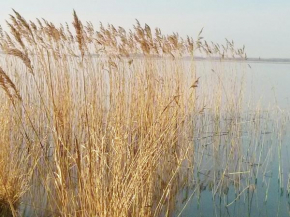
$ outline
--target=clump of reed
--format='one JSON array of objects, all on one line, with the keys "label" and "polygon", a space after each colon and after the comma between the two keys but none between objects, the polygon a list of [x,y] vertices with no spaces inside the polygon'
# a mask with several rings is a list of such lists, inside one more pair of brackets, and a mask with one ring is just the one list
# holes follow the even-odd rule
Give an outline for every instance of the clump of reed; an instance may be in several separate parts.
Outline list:
[{"label": "clump of reed", "polygon": [[[202,112],[202,108],[196,107],[196,90],[198,82],[193,61],[189,69],[184,64],[182,57],[189,55],[193,59],[196,52],[223,57],[229,55],[245,57],[244,49],[235,50],[233,42],[227,41],[226,47],[215,44],[210,45],[199,35],[196,41],[189,37],[183,39],[176,33],[167,36],[162,34],[160,29],[156,28],[154,33],[146,23],[144,29],[138,21],[132,30],[127,31],[121,27],[106,26],[101,25],[97,32],[90,21],[83,25],[74,11],[73,16],[74,34],[68,24],[58,27],[46,20],[26,21],[16,10],[7,22],[10,33],[0,30],[0,49],[6,54],[1,56],[0,84],[3,90],[0,94],[1,105],[5,105],[0,114],[3,123],[8,123],[0,127],[1,143],[6,149],[1,149],[0,178],[0,203],[10,207],[13,216],[18,215],[17,204],[28,205],[29,215],[90,216],[147,216],[172,215],[175,209],[176,195],[185,187],[191,185],[194,165],[194,147],[192,143],[194,125],[193,118]],[[6,157],[13,155],[10,160]]]}]

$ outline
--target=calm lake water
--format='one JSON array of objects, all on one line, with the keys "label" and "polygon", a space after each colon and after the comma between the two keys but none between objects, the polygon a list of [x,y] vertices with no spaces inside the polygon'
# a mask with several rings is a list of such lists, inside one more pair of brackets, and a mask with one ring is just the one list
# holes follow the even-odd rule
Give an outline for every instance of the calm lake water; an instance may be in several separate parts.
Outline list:
[{"label": "calm lake water", "polygon": [[201,116],[196,118],[196,126],[194,138],[195,154],[195,162],[194,175],[192,179],[192,187],[183,191],[180,196],[176,216],[202,216],[206,217],[215,216],[290,216],[290,162],[289,158],[290,146],[290,64],[246,62],[242,63],[225,62],[225,63],[201,61],[196,63],[197,75],[200,79],[198,94],[209,99],[202,102],[206,109]]}]

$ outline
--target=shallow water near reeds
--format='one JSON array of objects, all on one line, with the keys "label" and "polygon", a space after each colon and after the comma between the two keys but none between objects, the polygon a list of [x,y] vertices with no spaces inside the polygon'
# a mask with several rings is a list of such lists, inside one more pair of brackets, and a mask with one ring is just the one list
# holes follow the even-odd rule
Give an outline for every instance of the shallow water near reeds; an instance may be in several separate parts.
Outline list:
[{"label": "shallow water near reeds", "polygon": [[[290,65],[277,63],[229,62],[225,63],[201,61],[196,64],[198,77],[200,77],[200,94],[211,96],[214,85],[221,85],[222,91],[217,95],[221,97],[218,103],[209,100],[203,104],[205,108],[200,116],[196,120],[196,127],[193,139],[195,150],[195,166],[193,174],[192,187],[185,189],[180,195],[175,216],[290,216],[290,162],[289,158],[290,150],[290,105],[289,101],[290,93]],[[211,81],[203,84],[203,80]],[[206,86],[206,91],[201,90]]]}]

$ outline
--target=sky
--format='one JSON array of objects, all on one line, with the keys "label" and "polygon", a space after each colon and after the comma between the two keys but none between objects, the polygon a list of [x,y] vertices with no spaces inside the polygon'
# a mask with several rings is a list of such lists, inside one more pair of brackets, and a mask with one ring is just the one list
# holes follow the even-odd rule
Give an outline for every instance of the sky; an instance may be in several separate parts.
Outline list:
[{"label": "sky", "polygon": [[159,27],[164,34],[170,34],[177,31],[182,37],[188,35],[196,38],[201,28],[204,28],[202,36],[208,41],[212,41],[218,43],[224,43],[226,38],[234,41],[237,47],[246,46],[247,57],[275,58],[290,58],[290,0],[143,0],[105,0],[40,0],[36,1],[28,0],[0,0],[0,24],[6,29],[5,19],[9,19],[9,14],[13,13],[12,8],[19,12],[26,20],[35,20],[35,18],[44,18],[56,24],[67,22],[72,23],[72,11],[75,10],[82,21],[91,21],[97,27],[101,21],[104,24],[110,23],[116,26],[121,26],[127,29],[132,27],[135,23],[135,19],[138,19],[143,26],[146,22],[152,28]]}]

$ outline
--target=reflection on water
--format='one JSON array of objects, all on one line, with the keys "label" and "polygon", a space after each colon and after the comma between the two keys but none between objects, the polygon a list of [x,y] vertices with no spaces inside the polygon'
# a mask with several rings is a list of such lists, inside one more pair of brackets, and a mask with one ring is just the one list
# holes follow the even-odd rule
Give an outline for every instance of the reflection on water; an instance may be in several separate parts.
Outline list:
[{"label": "reflection on water", "polygon": [[[289,117],[290,105],[289,101],[290,93],[290,64],[249,63],[219,63],[197,62],[197,73],[201,80],[200,91],[200,105],[206,108],[201,115],[195,117],[196,127],[194,134],[195,158],[194,177],[192,181],[192,187],[183,191],[179,198],[176,216],[286,216],[290,216],[290,168],[289,155],[290,139],[289,135],[290,129],[290,121]],[[215,86],[220,86],[219,90]]]}]

